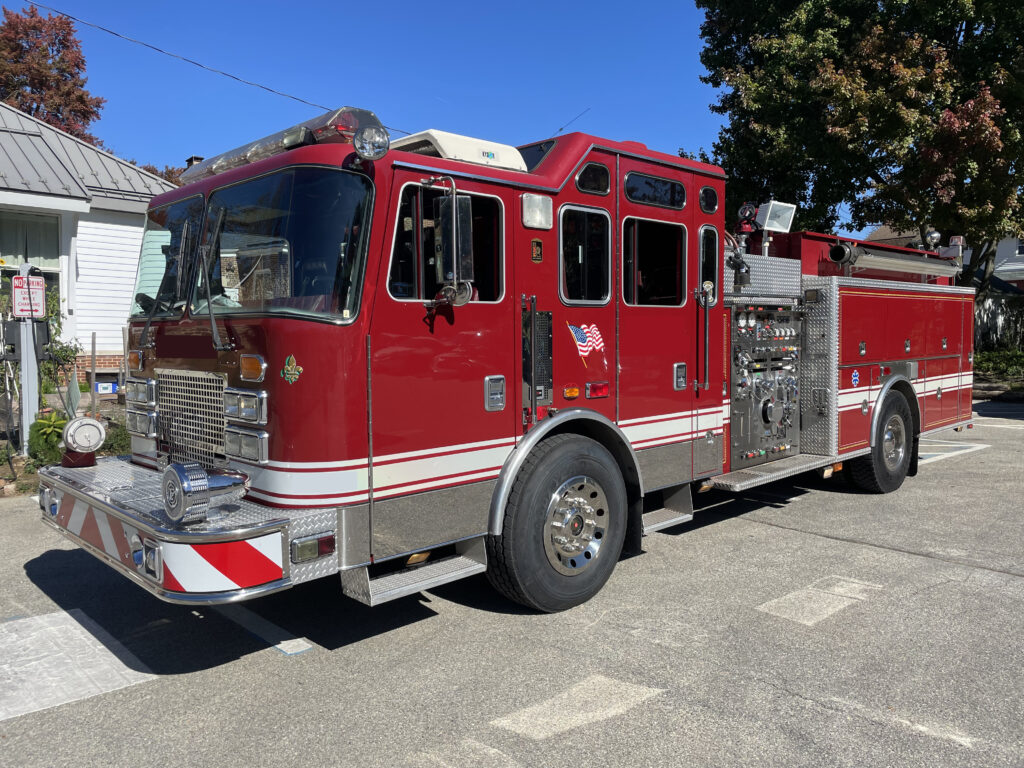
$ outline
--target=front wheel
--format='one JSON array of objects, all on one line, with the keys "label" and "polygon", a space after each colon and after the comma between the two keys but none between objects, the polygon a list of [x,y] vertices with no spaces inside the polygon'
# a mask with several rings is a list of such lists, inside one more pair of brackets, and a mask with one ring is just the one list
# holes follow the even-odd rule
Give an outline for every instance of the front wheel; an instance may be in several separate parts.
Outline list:
[{"label": "front wheel", "polygon": [[870,455],[857,458],[848,463],[847,477],[857,488],[876,493],[886,493],[899,489],[908,473],[913,447],[913,422],[910,408],[904,396],[897,391],[890,391],[881,405],[882,410],[877,423],[873,446]]},{"label": "front wheel", "polygon": [[601,444],[579,435],[557,435],[542,442],[525,462],[513,486],[506,509],[501,536],[488,537],[488,575],[493,585],[508,598],[534,609],[549,613],[580,605],[599,591],[611,574],[622,550],[626,527],[627,496],[624,482],[614,458]]}]

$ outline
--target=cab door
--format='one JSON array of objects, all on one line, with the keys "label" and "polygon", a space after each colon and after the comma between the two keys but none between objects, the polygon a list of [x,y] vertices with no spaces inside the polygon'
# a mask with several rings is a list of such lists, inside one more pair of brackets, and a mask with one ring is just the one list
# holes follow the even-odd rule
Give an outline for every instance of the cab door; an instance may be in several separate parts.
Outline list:
[{"label": "cab door", "polygon": [[693,327],[696,299],[692,296],[699,277],[689,263],[692,259],[692,215],[687,208],[686,191],[691,181],[690,173],[622,158],[620,162],[619,195],[620,222],[619,275],[619,424],[632,443],[641,465],[646,490],[687,482],[693,477],[696,382],[699,375],[697,337]]},{"label": "cab door", "polygon": [[510,194],[458,181],[458,195],[468,195],[471,204],[474,277],[469,301],[460,307],[434,301],[444,280],[436,265],[435,203],[449,191],[446,186],[427,186],[421,182],[423,175],[398,171],[393,179],[391,217],[379,274],[368,342],[369,351],[372,512],[372,553],[376,561],[485,533],[493,482],[515,442],[518,412],[511,396],[515,361],[514,324],[519,314],[508,287],[508,229],[505,212],[511,208]]}]

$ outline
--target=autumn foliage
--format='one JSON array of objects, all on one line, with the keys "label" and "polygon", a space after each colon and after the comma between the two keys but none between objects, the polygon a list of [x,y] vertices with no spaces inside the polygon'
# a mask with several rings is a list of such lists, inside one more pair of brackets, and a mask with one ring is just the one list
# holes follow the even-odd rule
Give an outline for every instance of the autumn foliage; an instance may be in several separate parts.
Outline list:
[{"label": "autumn foliage", "polygon": [[41,16],[35,7],[31,6],[22,13],[3,8],[4,21],[0,29],[0,100],[46,123],[94,145],[101,144],[88,130],[90,124],[97,119],[105,99],[91,95],[85,88],[85,59],[72,22],[63,16]]},{"label": "autumn foliage", "polygon": [[1024,42],[1024,2],[1012,0],[765,0],[755,4],[718,0],[697,0],[707,15],[701,30],[705,45],[701,58],[709,73],[703,79],[722,91],[713,109],[727,117],[714,150],[731,177],[730,205],[773,195],[799,204],[798,226],[828,232],[841,223],[858,229],[881,223],[914,234],[932,226],[947,234],[963,234],[977,256],[964,281],[981,265],[985,289],[998,240],[1020,235],[1024,221],[1024,139]]}]

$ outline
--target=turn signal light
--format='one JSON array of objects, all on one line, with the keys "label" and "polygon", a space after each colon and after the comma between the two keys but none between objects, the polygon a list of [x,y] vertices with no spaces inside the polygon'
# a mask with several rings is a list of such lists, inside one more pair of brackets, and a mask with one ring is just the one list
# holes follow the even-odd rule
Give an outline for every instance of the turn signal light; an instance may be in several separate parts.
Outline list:
[{"label": "turn signal light", "polygon": [[563,389],[563,397],[568,400],[572,400],[578,398],[580,394],[580,388],[577,386],[568,386]]},{"label": "turn signal light", "polygon": [[291,541],[291,561],[296,564],[310,561],[333,554],[336,549],[336,539],[334,533],[325,533]]},{"label": "turn signal light", "polygon": [[252,354],[242,354],[239,359],[239,373],[242,380],[254,382],[259,382],[263,380],[267,367],[265,362],[260,355]]},{"label": "turn signal light", "polygon": [[591,382],[586,384],[586,396],[588,399],[599,398],[607,398],[610,394],[610,382]]}]

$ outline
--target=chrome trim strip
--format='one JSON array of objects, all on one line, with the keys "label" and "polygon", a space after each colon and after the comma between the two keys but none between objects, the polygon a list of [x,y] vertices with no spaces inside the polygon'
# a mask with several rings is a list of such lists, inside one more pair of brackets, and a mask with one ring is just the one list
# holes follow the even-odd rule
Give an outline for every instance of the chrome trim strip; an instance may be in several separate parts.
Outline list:
[{"label": "chrome trim strip", "polygon": [[[570,180],[574,178],[593,150],[605,151],[615,155],[687,172],[700,176],[726,180],[726,174],[712,172],[691,167],[682,163],[675,163],[663,158],[657,158],[613,148],[599,144],[592,144],[581,154],[581,159],[558,186],[549,186],[523,181],[503,179],[459,169],[445,169],[398,159],[393,162],[393,167],[398,167],[436,174],[444,174],[501,185],[511,186],[516,188],[557,194],[563,190]],[[504,169],[511,173],[521,173],[525,177],[534,176],[532,172],[521,172]]]},{"label": "chrome trim strip", "polygon": [[[906,383],[913,389],[913,383],[906,375],[899,373],[894,373],[890,377],[883,385],[872,407],[872,415],[869,436],[869,445],[873,448],[876,443],[875,437],[877,428],[880,418],[881,408],[884,398],[896,383],[901,381]],[[918,419],[920,424],[920,418],[918,398],[914,397],[914,402],[908,402],[908,406],[912,409],[912,417],[914,408],[918,411]]]},{"label": "chrome trim strip", "polygon": [[602,415],[594,411],[577,408],[569,410],[562,410],[555,415],[540,422],[529,431],[507,458],[497,479],[489,513],[488,532],[494,535],[501,535],[504,510],[511,492],[512,485],[528,456],[538,443],[555,428],[567,422],[577,420],[591,420],[611,429],[622,445],[628,449],[641,489],[644,488],[643,477],[635,451],[629,441],[619,427]]},{"label": "chrome trim strip", "polygon": [[900,281],[893,281],[865,278],[841,277],[834,277],[839,287],[886,288],[891,292],[894,288],[904,290],[928,293],[949,293],[967,296],[973,296],[976,292],[973,287],[945,286],[921,283],[911,283]]}]

